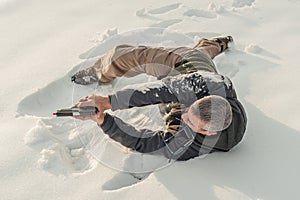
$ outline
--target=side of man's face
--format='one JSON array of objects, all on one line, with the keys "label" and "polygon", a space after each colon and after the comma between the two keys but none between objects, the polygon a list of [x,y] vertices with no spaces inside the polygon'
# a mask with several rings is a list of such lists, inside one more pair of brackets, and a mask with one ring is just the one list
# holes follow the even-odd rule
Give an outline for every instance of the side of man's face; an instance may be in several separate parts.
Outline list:
[{"label": "side of man's face", "polygon": [[197,116],[196,116],[191,112],[191,108],[189,108],[187,112],[186,112],[181,116],[183,120],[194,132],[203,134],[204,135],[213,135],[218,134],[215,132],[211,132],[204,129],[203,127],[205,127],[206,123]]}]

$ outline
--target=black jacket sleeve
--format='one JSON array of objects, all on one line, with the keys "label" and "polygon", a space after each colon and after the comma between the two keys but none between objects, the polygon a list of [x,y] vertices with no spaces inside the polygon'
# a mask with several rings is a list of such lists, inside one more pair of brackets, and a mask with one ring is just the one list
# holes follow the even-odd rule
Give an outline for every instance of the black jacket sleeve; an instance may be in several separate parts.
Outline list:
[{"label": "black jacket sleeve", "polygon": [[178,100],[168,88],[167,86],[163,85],[159,87],[148,88],[145,90],[131,89],[127,89],[120,91],[119,91],[112,95],[109,95],[111,106],[112,104],[112,110],[114,111],[120,109],[125,109],[133,107],[139,107],[148,105],[152,105],[156,104],[163,103],[177,102]]},{"label": "black jacket sleeve", "polygon": [[100,126],[104,132],[106,134],[112,139],[120,143],[124,146],[136,151],[143,153],[151,153],[164,156],[171,159],[176,159],[181,156],[184,152],[194,140],[194,133],[185,128],[173,135],[170,133],[162,131],[155,131],[144,129],[139,130],[128,124],[123,121],[117,117],[106,114],[103,124]]},{"label": "black jacket sleeve", "polygon": [[157,82],[151,86],[151,83],[146,89],[128,89],[116,92],[115,94],[109,96],[112,107],[112,110],[124,109],[133,107],[137,107],[155,104],[163,103],[178,102],[185,105],[189,106],[195,101],[209,94],[208,87],[206,83],[206,79],[211,80],[208,78],[204,78],[201,74],[196,72],[197,73],[167,77]]},{"label": "black jacket sleeve", "polygon": [[165,135],[163,131],[155,131],[144,129],[139,130],[130,125],[126,123],[122,120],[117,117],[106,114],[104,120],[103,124],[100,126],[102,129],[109,137],[127,147],[140,152],[144,153],[148,153],[156,150],[161,148],[165,146],[165,142],[172,136],[166,133]]}]

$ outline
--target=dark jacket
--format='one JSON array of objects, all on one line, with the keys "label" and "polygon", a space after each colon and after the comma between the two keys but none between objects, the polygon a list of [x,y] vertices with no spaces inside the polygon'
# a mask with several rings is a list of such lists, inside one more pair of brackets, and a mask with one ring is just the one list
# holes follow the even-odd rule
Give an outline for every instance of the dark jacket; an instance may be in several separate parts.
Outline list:
[{"label": "dark jacket", "polygon": [[247,120],[245,112],[242,105],[237,99],[231,81],[226,77],[215,73],[198,71],[194,73],[165,78],[151,85],[145,89],[130,89],[119,91],[114,94],[109,96],[112,107],[112,110],[124,109],[162,103],[177,102],[188,107],[196,100],[208,95],[219,95],[225,97],[229,102],[232,108],[233,118],[231,125],[226,129],[213,136],[206,136],[192,131],[181,119],[181,112],[177,112],[173,117],[177,122],[172,121],[173,124],[180,124],[177,133],[172,135],[171,131],[154,131],[146,129],[139,130],[124,122],[120,119],[114,116],[107,114],[101,127],[106,134],[112,139],[133,150],[144,153],[160,154],[172,159],[181,160],[186,160],[201,155],[217,151],[227,152],[242,140],[246,128]]},{"label": "dark jacket", "polygon": [[246,128],[247,120],[245,112],[241,103],[237,100],[236,95],[231,82],[227,77],[211,72],[198,71],[193,73],[165,78],[157,82],[152,86],[150,85],[147,89],[139,90],[128,89],[116,92],[115,94],[109,96],[112,107],[112,110],[125,109],[133,107],[138,107],[155,104],[175,102],[183,105],[187,107],[197,100],[208,95],[219,95],[227,99],[232,107],[233,117],[231,125],[226,129],[213,136],[208,136],[193,132],[181,119],[181,112],[175,112],[174,119],[171,123],[180,125],[174,135],[169,131],[154,131],[146,129],[139,130],[117,118],[117,117],[106,114],[104,122],[101,126],[103,130],[109,137],[125,146],[137,151],[144,153],[161,154],[171,159],[186,160],[201,155],[217,151],[227,152],[242,140]]}]

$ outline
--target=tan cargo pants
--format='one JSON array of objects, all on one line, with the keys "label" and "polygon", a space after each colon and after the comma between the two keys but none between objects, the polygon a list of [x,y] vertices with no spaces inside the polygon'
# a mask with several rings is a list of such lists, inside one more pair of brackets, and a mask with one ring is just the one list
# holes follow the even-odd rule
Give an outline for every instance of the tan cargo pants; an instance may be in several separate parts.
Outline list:
[{"label": "tan cargo pants", "polygon": [[181,62],[184,58],[192,52],[198,51],[206,60],[210,66],[213,58],[222,52],[221,49],[220,44],[217,42],[205,39],[201,39],[198,43],[194,48],[185,47],[171,48],[156,47],[142,46],[137,46],[123,45],[117,46],[111,50],[99,59],[91,68],[94,68],[98,79],[102,82],[109,82],[113,80],[118,77],[126,76],[127,77],[131,77],[143,73],[157,77],[162,77],[166,76],[175,68],[176,64]]}]

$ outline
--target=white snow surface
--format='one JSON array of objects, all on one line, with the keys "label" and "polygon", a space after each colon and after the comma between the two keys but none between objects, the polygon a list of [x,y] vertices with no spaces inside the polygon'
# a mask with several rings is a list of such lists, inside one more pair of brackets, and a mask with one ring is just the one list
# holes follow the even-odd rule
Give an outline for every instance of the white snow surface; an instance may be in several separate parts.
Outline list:
[{"label": "white snow surface", "polygon": [[[161,199],[252,200],[299,199],[300,157],[300,126],[299,121],[300,95],[298,74],[300,73],[298,52],[300,47],[299,0],[278,1],[238,0],[189,0],[176,2],[169,0],[162,1],[148,0],[143,1],[91,0],[82,1],[34,0],[23,1],[17,0],[0,0],[0,66],[1,74],[0,83],[2,87],[0,91],[0,179],[1,183],[0,198],[4,200],[63,199],[82,200],[115,199]],[[160,168],[141,181],[124,172],[136,167],[124,164],[131,152],[113,142],[102,133],[95,123],[87,121],[83,122],[67,118],[55,118],[50,115],[57,109],[72,106],[80,97],[94,93],[106,95],[125,88],[145,87],[154,78],[142,75],[132,78],[119,78],[111,83],[100,86],[76,86],[70,82],[71,75],[80,69],[90,66],[102,55],[116,45],[123,44],[161,46],[193,46],[201,37],[208,38],[225,34],[233,35],[235,42],[228,51],[214,59],[219,72],[231,78],[241,101],[245,107],[248,117],[248,127],[242,143],[227,153],[215,153],[203,158],[197,158],[184,162],[175,162]],[[139,127],[162,129],[163,125],[156,106],[114,112],[124,120]]]}]

